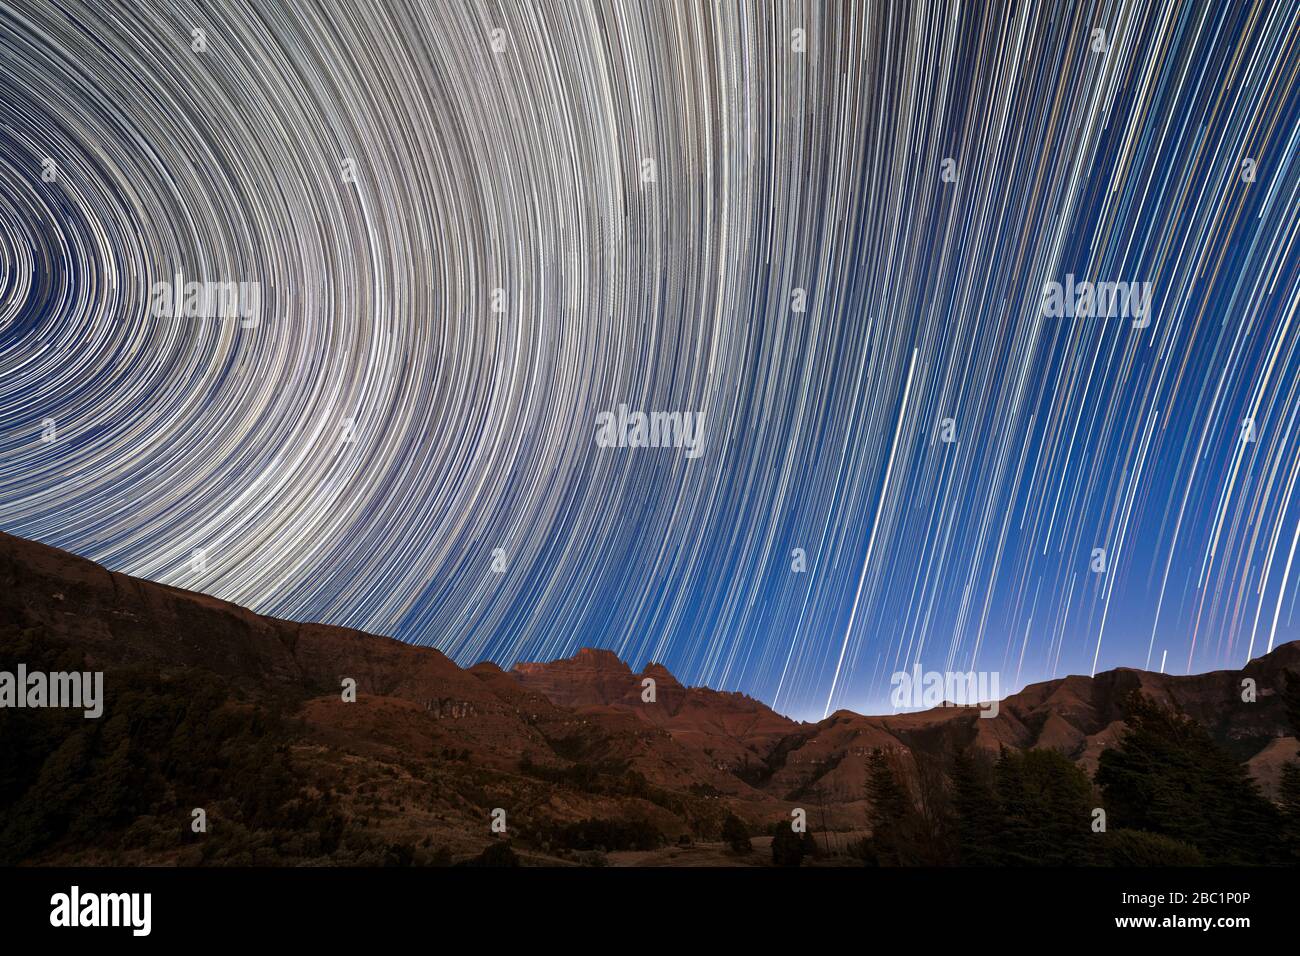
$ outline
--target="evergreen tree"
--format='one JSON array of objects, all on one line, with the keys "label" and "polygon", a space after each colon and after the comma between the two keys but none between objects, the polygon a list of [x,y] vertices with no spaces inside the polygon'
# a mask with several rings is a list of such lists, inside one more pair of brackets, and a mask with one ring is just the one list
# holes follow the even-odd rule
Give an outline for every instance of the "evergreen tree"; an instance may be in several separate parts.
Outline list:
[{"label": "evergreen tree", "polygon": [[875,748],[869,757],[866,789],[870,803],[868,817],[872,832],[872,846],[877,865],[888,866],[907,865],[914,862],[909,831],[909,819],[913,811],[910,798],[888,757],[880,748]]},{"label": "evergreen tree", "polygon": [[1061,753],[1046,749],[1033,749],[1023,752],[1002,751],[996,767],[997,790],[1002,812],[1000,843],[1004,862],[1013,865],[1086,865],[1092,863],[1099,848],[1091,838],[1092,789],[1086,775]]},{"label": "evergreen tree", "polygon": [[1000,814],[1001,845],[1000,862],[1009,865],[1032,865],[1036,862],[1033,853],[1039,842],[1034,836],[1035,824],[1039,816],[1037,808],[1029,805],[1029,795],[1025,787],[1023,763],[1013,751],[1001,748],[995,768],[996,793]]},{"label": "evergreen tree", "polygon": [[1001,831],[1001,809],[993,784],[993,771],[983,752],[968,749],[957,752],[953,760],[951,774],[952,800],[954,809],[958,860],[962,866],[995,865],[1001,862],[999,843]]},{"label": "evergreen tree", "polygon": [[1197,847],[1211,865],[1243,865],[1276,862],[1284,856],[1277,837],[1282,821],[1276,807],[1263,797],[1243,766],[1214,742],[1205,729],[1193,720],[1135,692],[1125,701],[1128,728],[1118,745],[1102,752],[1095,780],[1103,792],[1111,826],[1163,834]]}]

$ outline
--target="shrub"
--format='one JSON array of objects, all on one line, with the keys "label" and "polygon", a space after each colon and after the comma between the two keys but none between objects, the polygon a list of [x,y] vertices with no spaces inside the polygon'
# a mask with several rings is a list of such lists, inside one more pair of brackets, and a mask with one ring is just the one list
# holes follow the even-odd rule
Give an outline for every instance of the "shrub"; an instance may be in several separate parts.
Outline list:
[{"label": "shrub", "polygon": [[797,867],[801,865],[805,850],[805,843],[800,834],[795,833],[788,825],[779,825],[774,835],[771,846],[773,862],[776,866],[788,867]]},{"label": "shrub", "polygon": [[471,867],[518,867],[522,865],[518,856],[513,850],[508,841],[498,841],[488,846],[478,857],[463,862],[458,866]]},{"label": "shrub", "polygon": [[1133,867],[1172,866],[1200,866],[1205,864],[1205,859],[1197,848],[1184,842],[1159,834],[1123,829],[1107,832],[1104,838],[1106,861],[1110,866]]},{"label": "shrub", "polygon": [[745,854],[752,851],[752,845],[746,825],[734,814],[728,814],[722,826],[722,839],[729,845],[733,852],[740,854]]}]

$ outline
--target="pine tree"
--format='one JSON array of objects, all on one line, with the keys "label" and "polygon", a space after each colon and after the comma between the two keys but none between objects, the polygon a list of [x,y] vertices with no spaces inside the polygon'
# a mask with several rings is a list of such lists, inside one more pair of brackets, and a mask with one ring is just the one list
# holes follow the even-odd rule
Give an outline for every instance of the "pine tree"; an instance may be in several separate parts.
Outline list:
[{"label": "pine tree", "polygon": [[1036,863],[1035,848],[1039,843],[1034,834],[1036,822],[1040,816],[1039,809],[1030,805],[1028,792],[1025,785],[1023,763],[1015,752],[1002,748],[995,766],[996,792],[1001,814],[1000,826],[1001,862],[1007,865],[1026,866]]},{"label": "pine tree", "polygon": [[999,842],[1005,862],[1014,865],[1047,865],[1068,866],[1092,864],[1101,849],[1091,832],[1092,787],[1086,775],[1060,752],[1047,749],[1032,749],[1022,752],[1002,751],[996,767],[997,787],[1002,813]]},{"label": "pine tree", "polygon": [[913,862],[908,831],[909,818],[912,812],[911,801],[887,756],[880,748],[875,748],[869,757],[866,789],[870,804],[868,816],[872,831],[872,844],[878,864],[885,866],[907,865]]},{"label": "pine tree", "polygon": [[1263,797],[1243,766],[1222,749],[1196,721],[1135,692],[1125,701],[1128,728],[1118,745],[1102,752],[1095,780],[1103,792],[1111,826],[1163,834],[1197,847],[1211,865],[1243,865],[1276,862],[1284,856],[1277,837],[1282,820],[1276,807]]},{"label": "pine tree", "polygon": [[993,784],[992,768],[983,753],[970,750],[957,751],[953,759],[951,775],[952,799],[956,819],[957,851],[960,864],[968,866],[995,865],[1001,863],[999,844],[1001,809]]}]

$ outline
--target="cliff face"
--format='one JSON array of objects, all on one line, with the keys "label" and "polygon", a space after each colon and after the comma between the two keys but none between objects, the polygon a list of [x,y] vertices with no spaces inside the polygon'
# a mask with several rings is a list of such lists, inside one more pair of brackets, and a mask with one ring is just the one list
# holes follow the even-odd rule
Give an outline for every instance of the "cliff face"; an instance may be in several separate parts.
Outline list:
[{"label": "cliff face", "polygon": [[543,694],[555,704],[567,707],[606,706],[639,697],[639,681],[633,671],[611,651],[585,648],[571,658],[545,663],[518,663],[511,672],[524,686]]},{"label": "cliff face", "polygon": [[[937,752],[948,747],[972,744],[986,749],[1042,747],[1063,751],[1091,774],[1103,749],[1118,740],[1123,730],[1123,699],[1135,690],[1176,706],[1206,726],[1217,739],[1249,766],[1267,792],[1274,792],[1281,766],[1298,749],[1276,692],[1287,669],[1300,672],[1300,642],[1293,641],[1241,669],[1180,677],[1121,668],[1090,677],[1072,676],[1032,685],[1002,701],[995,717],[980,717],[977,709],[948,707],[890,716],[865,716],[842,710],[815,724],[799,724],[746,697],[702,688],[684,689],[661,665],[651,665],[639,676],[609,651],[586,649],[569,659],[517,665],[511,673],[522,685],[563,706],[601,706],[636,716],[640,721],[665,730],[682,745],[707,754],[715,765],[745,779],[772,797],[793,798],[815,791],[834,795],[837,803],[854,804],[865,800],[865,759],[875,747]],[[659,698],[653,705],[641,700],[642,679],[654,676]],[[1243,700],[1246,680],[1254,681],[1255,701]]]},{"label": "cliff face", "polygon": [[781,740],[804,726],[778,714],[760,702],[740,694],[718,692],[708,688],[685,688],[663,665],[651,663],[638,675],[610,651],[583,648],[574,657],[545,663],[519,663],[510,672],[521,685],[542,694],[558,705],[570,707],[600,707],[626,714],[668,733],[674,740],[703,755],[718,769],[734,771],[761,764]]}]

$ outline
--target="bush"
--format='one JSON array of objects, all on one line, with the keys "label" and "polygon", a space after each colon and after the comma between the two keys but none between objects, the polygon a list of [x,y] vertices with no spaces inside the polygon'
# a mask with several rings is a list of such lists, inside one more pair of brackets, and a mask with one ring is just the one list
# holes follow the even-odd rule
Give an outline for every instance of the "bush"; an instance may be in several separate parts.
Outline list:
[{"label": "bush", "polygon": [[458,866],[469,867],[521,867],[521,861],[510,845],[509,841],[498,841],[488,846],[478,857],[463,862]]},{"label": "bush", "polygon": [[1107,832],[1104,838],[1106,861],[1110,866],[1129,867],[1173,866],[1203,866],[1206,860],[1197,848],[1189,844],[1160,834],[1124,829]]},{"label": "bush", "polygon": [[740,854],[746,854],[752,852],[752,845],[746,825],[734,814],[728,814],[722,826],[722,839],[729,845],[733,852]]},{"label": "bush", "polygon": [[420,850],[416,852],[413,864],[417,866],[438,867],[452,867],[452,856],[450,851],[447,847],[443,846],[428,850]]},{"label": "bush", "polygon": [[620,850],[646,850],[658,848],[665,842],[662,834],[648,821],[640,820],[627,821],[599,819],[586,819],[563,827],[553,834],[550,841],[553,846],[582,851],[597,850],[601,852]]},{"label": "bush", "polygon": [[875,867],[880,865],[873,840],[869,836],[856,840],[850,841],[846,848],[847,855],[851,858],[861,861],[863,865]]},{"label": "bush", "polygon": [[795,833],[788,825],[778,825],[771,844],[773,863],[778,866],[787,867],[797,867],[801,865],[805,850],[805,842],[800,834]]}]

